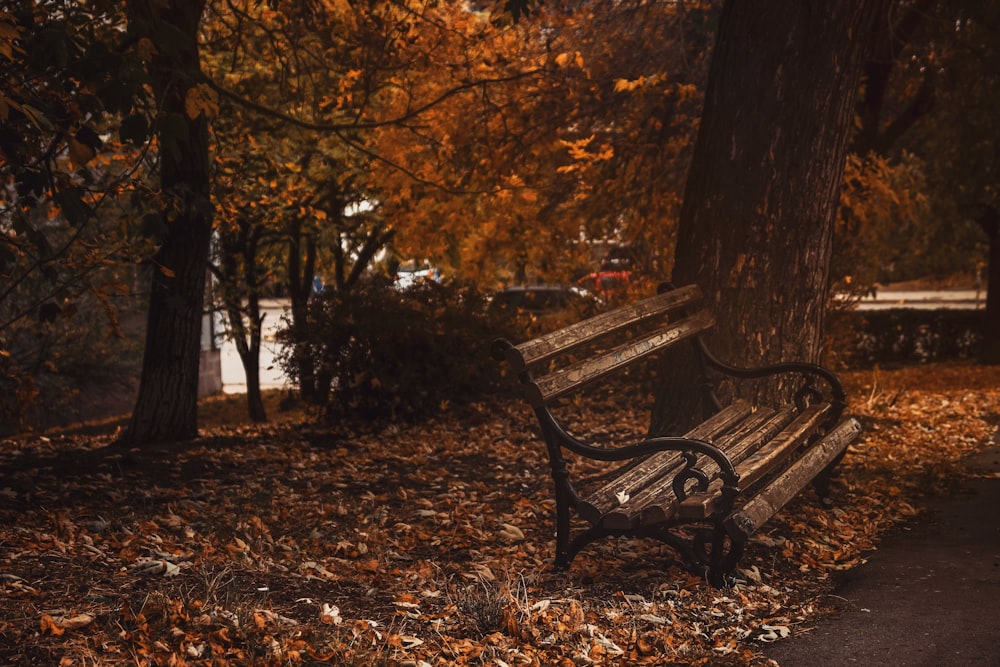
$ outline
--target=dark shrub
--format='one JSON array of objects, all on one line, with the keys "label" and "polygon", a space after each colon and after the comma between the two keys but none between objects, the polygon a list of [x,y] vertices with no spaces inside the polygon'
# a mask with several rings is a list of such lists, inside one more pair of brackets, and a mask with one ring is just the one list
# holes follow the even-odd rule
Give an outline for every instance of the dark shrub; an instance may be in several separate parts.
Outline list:
[{"label": "dark shrub", "polygon": [[18,320],[0,332],[0,437],[19,432],[66,426],[77,422],[122,414],[130,410],[138,380],[142,351],[141,344],[142,311],[131,299],[124,299],[112,306],[84,293],[66,308],[45,304],[34,317]]},{"label": "dark shrub", "polygon": [[980,310],[951,310],[947,309],[925,310],[899,308],[874,311],[857,311],[838,313],[829,324],[831,336],[830,351],[839,366],[853,368],[974,359],[979,356],[981,349],[984,312]]},{"label": "dark shrub", "polygon": [[[511,382],[503,382],[499,365],[488,354],[493,337],[509,334],[503,320],[488,311],[486,298],[471,286],[425,282],[403,291],[393,289],[386,281],[376,279],[364,282],[348,292],[333,291],[319,295],[311,309],[307,344],[317,378],[321,378],[320,393],[327,393],[325,408],[330,419],[351,418],[369,420],[410,419],[427,415],[447,405],[469,403],[511,388]],[[290,351],[280,361],[290,377],[295,375]]]}]

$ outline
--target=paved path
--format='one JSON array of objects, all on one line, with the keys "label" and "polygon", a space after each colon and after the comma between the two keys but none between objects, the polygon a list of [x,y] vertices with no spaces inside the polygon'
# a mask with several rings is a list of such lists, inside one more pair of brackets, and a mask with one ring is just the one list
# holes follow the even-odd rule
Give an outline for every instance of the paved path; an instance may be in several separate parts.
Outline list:
[{"label": "paved path", "polygon": [[865,564],[853,570],[828,601],[838,608],[834,615],[817,621],[813,630],[776,643],[766,653],[783,667],[819,667],[853,665],[896,667],[1000,667],[1000,476],[1000,446],[984,450],[969,460],[969,468],[985,475],[968,483],[969,491],[950,499],[931,500],[929,516],[886,538]]}]

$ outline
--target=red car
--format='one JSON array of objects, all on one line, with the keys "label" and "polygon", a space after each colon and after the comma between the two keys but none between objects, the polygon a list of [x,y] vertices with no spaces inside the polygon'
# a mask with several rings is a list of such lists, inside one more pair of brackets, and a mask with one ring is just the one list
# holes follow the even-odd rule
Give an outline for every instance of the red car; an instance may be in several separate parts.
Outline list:
[{"label": "red car", "polygon": [[616,271],[610,270],[602,270],[588,274],[577,280],[576,284],[579,287],[595,293],[623,291],[627,289],[630,282],[631,271],[623,270]]}]

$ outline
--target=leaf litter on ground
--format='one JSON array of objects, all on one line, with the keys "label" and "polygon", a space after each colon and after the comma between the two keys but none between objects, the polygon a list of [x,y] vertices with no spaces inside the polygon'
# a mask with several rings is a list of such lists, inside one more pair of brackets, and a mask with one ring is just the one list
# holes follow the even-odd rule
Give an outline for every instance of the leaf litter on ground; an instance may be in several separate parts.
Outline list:
[{"label": "leaf litter on ground", "polygon": [[[205,429],[200,440],[176,446],[124,452],[110,447],[110,436],[27,437],[0,442],[0,663],[15,665],[292,665],[296,664],[505,665],[699,664],[766,665],[763,646],[815,625],[840,572],[859,566],[889,528],[918,516],[923,496],[954,492],[965,478],[964,455],[994,443],[1000,416],[1000,369],[961,364],[847,373],[852,413],[862,420],[865,434],[851,447],[833,487],[837,505],[825,511],[805,492],[752,538],[734,586],[718,590],[678,567],[671,550],[654,541],[607,540],[587,548],[565,574],[552,571],[554,505],[547,461],[531,413],[518,402],[479,405],[422,422],[353,435],[294,420],[260,427],[222,425]],[[565,406],[591,436],[610,442],[642,432],[644,418],[623,408],[629,400]]]}]

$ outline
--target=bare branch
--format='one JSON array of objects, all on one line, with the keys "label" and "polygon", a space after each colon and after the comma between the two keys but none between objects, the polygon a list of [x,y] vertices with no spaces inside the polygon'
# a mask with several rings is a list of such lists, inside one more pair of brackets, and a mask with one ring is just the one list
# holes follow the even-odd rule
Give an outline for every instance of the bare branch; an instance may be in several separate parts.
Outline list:
[{"label": "bare branch", "polygon": [[417,117],[454,96],[486,85],[514,82],[540,73],[541,69],[533,69],[504,77],[490,78],[467,82],[459,85],[444,92],[434,99],[398,117],[381,121],[355,121],[347,123],[323,123],[302,119],[250,100],[235,92],[225,88],[209,77],[205,77],[205,83],[219,94],[240,105],[257,112],[307,130],[338,133],[350,130],[364,130],[403,124]]}]

